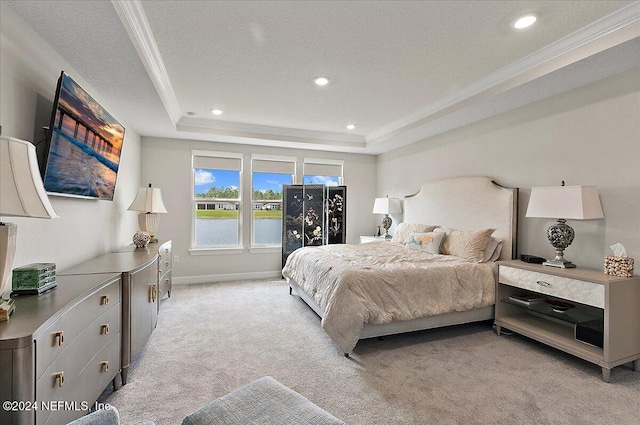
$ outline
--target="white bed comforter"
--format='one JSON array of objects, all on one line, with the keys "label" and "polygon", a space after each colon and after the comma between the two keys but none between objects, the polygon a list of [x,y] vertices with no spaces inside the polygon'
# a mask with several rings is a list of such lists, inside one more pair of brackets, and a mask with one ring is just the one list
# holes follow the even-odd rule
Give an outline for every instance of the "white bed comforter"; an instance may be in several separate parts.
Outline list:
[{"label": "white bed comforter", "polygon": [[283,270],[284,277],[293,279],[324,311],[322,327],[344,353],[352,351],[360,337],[364,324],[380,324],[484,307],[491,305],[495,302],[495,278],[492,268],[487,264],[473,263],[455,256],[434,255],[419,251],[406,249],[404,245],[393,242],[374,242],[357,245],[330,245],[297,249],[289,256]]}]

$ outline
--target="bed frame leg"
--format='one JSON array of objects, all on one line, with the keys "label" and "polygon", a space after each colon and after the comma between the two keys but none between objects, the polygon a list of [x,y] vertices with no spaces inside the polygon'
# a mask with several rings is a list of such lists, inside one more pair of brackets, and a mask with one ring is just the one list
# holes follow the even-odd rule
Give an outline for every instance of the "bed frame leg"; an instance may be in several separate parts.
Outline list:
[{"label": "bed frame leg", "polygon": [[292,295],[292,288],[293,287],[289,286],[289,295]]},{"label": "bed frame leg", "polygon": [[350,357],[349,353],[344,353],[344,357],[349,358],[350,358]]}]

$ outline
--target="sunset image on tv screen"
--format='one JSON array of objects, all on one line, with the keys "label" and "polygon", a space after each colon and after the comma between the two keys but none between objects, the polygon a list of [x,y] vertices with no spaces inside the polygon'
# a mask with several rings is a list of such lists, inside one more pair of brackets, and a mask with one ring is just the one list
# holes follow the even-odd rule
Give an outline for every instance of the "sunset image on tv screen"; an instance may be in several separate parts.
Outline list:
[{"label": "sunset image on tv screen", "polygon": [[113,199],[125,130],[123,126],[74,81],[67,75],[62,73],[57,103],[51,129],[52,133],[44,181],[45,188],[49,193],[111,200]]}]

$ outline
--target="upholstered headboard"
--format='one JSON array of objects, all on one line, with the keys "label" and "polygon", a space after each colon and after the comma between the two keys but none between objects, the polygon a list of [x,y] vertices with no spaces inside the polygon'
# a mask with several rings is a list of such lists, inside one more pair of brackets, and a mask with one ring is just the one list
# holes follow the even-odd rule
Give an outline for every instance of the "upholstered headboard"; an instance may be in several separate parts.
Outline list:
[{"label": "upholstered headboard", "polygon": [[504,240],[500,260],[516,258],[517,240],[518,188],[506,188],[499,185],[487,177],[459,177],[434,181],[423,185],[419,192],[404,198],[404,222],[438,225],[460,230],[490,228],[496,228],[493,236]]}]

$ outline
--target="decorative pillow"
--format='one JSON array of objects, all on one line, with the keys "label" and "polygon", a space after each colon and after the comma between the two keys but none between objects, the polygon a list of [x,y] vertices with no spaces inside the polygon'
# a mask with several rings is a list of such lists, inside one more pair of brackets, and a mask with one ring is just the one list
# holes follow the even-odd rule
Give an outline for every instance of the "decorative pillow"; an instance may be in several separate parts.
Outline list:
[{"label": "decorative pillow", "polygon": [[441,232],[427,232],[421,233],[413,232],[409,237],[406,243],[406,249],[421,250],[433,254],[439,254],[442,243],[447,233]]},{"label": "decorative pillow", "polygon": [[492,262],[496,261],[499,257],[502,249],[503,241],[500,239],[493,237],[491,237],[485,249],[484,254],[484,258],[482,262]]},{"label": "decorative pillow", "polygon": [[412,223],[399,223],[394,234],[391,240],[393,242],[398,242],[404,244],[406,243],[410,235],[415,232],[418,233],[431,232],[438,226]]},{"label": "decorative pillow", "polygon": [[442,253],[448,255],[455,255],[472,261],[481,262],[485,259],[485,250],[495,229],[465,230],[455,230],[447,229],[447,236],[441,248]]}]

